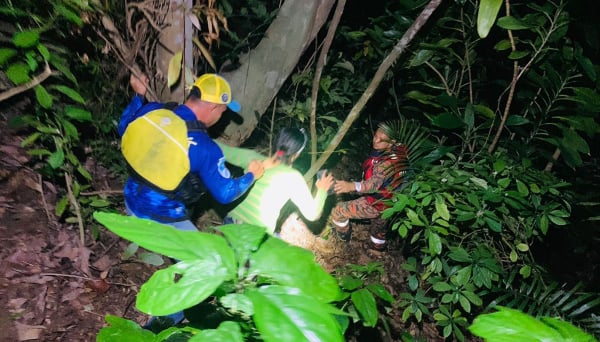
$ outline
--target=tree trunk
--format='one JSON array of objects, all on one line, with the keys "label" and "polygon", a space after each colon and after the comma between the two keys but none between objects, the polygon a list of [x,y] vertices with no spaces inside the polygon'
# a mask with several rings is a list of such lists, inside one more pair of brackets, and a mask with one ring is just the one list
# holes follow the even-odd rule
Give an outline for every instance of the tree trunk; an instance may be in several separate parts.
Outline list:
[{"label": "tree trunk", "polygon": [[247,54],[240,56],[241,67],[231,72],[223,73],[224,77],[230,81],[234,98],[242,105],[241,115],[243,119],[242,124],[231,123],[225,130],[223,138],[230,145],[237,146],[249,137],[263,114],[297,64],[302,54],[308,45],[315,37],[326,20],[335,0],[286,0],[280,9],[276,18],[268,29],[258,46]]},{"label": "tree trunk", "polygon": [[[192,54],[193,48],[192,38],[194,33],[193,26],[187,15],[193,4],[193,0],[171,0],[169,6],[170,6],[166,20],[170,25],[161,32],[157,49],[157,64],[158,76],[165,81],[155,83],[164,85],[164,89],[157,89],[158,95],[161,101],[175,101],[181,103],[185,100],[185,84],[193,82],[193,80],[185,80],[186,68],[193,70],[194,62]],[[182,70],[180,80],[169,89],[167,80],[170,60],[177,52],[183,52]]]}]

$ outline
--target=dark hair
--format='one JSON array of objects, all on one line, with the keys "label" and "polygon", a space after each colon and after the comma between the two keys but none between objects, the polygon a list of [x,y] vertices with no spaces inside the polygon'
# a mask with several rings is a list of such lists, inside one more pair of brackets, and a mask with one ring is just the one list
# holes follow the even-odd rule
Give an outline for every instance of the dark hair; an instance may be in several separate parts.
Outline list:
[{"label": "dark hair", "polygon": [[190,98],[197,99],[201,99],[201,92],[199,88],[195,86],[193,86],[190,90],[190,91],[187,97],[186,96],[186,100],[189,100]]},{"label": "dark hair", "polygon": [[277,137],[275,149],[275,153],[277,157],[277,159],[286,164],[291,164],[291,159],[297,154],[301,152],[304,148],[307,142],[308,138],[303,128],[282,128]]}]

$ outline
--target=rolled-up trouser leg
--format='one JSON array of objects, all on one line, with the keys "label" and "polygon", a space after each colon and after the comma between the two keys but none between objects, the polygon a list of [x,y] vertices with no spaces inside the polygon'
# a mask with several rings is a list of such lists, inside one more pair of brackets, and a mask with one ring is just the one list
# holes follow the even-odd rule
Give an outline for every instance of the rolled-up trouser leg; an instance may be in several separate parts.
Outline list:
[{"label": "rolled-up trouser leg", "polygon": [[336,230],[340,233],[348,232],[350,228],[349,221],[353,219],[368,219],[379,218],[381,213],[370,204],[364,196],[351,201],[341,202],[337,203],[337,204],[332,211],[331,218]]},{"label": "rolled-up trouser leg", "polygon": [[370,243],[371,247],[377,250],[381,250],[385,249],[386,245],[387,227],[384,220],[380,219],[377,219],[372,222],[370,229]]}]

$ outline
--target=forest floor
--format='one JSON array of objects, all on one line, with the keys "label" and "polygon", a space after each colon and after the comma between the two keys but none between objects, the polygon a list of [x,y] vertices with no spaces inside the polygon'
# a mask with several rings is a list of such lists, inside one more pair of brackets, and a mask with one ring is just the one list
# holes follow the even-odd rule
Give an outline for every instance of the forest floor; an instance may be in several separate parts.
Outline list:
[{"label": "forest floor", "polygon": [[[135,258],[123,260],[122,256],[129,243],[103,228],[94,240],[89,232],[85,232],[85,243],[81,245],[78,225],[60,222],[54,215],[59,190],[30,168],[31,159],[20,145],[24,137],[12,133],[0,121],[0,192],[0,332],[0,341],[94,341],[99,330],[106,325],[104,315],[117,315],[144,325],[149,317],[135,308],[135,299],[141,285],[160,267],[148,265]],[[387,251],[381,256],[370,256],[362,244],[368,240],[368,227],[366,223],[356,225],[350,244],[334,239],[323,239],[310,234],[302,222],[293,217],[287,220],[281,233],[284,239],[314,251],[316,259],[327,271],[333,271],[348,264],[364,265],[373,262],[382,263],[385,272],[379,280],[395,298],[406,286],[404,272],[400,267],[403,260],[400,244],[392,240]],[[443,341],[432,324],[415,325],[402,323],[400,310],[392,308],[384,315],[389,327],[387,334],[381,323],[377,329],[357,329],[346,332],[347,341],[400,341],[400,334],[409,333],[421,341]],[[104,169],[97,165],[87,165],[92,172],[99,191],[121,189],[120,184]],[[219,219],[208,212],[199,219],[199,226]]]}]

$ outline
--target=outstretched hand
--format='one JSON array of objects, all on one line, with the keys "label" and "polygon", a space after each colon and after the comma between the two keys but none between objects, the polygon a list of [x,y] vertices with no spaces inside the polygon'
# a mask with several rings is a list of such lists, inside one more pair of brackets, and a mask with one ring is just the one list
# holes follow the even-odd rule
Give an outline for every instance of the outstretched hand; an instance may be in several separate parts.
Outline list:
[{"label": "outstretched hand", "polygon": [[343,181],[336,181],[335,184],[334,189],[337,194],[346,193],[355,191],[355,186],[353,182]]},{"label": "outstretched hand", "polygon": [[264,175],[264,170],[265,170],[261,161],[255,160],[253,160],[249,163],[248,168],[248,172],[250,172],[254,175],[254,179],[257,180],[262,177],[263,173]]},{"label": "outstretched hand", "polygon": [[321,190],[329,191],[333,185],[334,183],[334,179],[332,174],[325,170],[322,175],[316,182],[315,184],[318,189],[323,189]]},{"label": "outstretched hand", "polygon": [[148,77],[147,76],[143,74],[139,77],[138,77],[133,74],[131,74],[130,79],[130,84],[135,93],[141,95],[141,96],[145,96],[147,89],[147,85],[149,81]]}]

